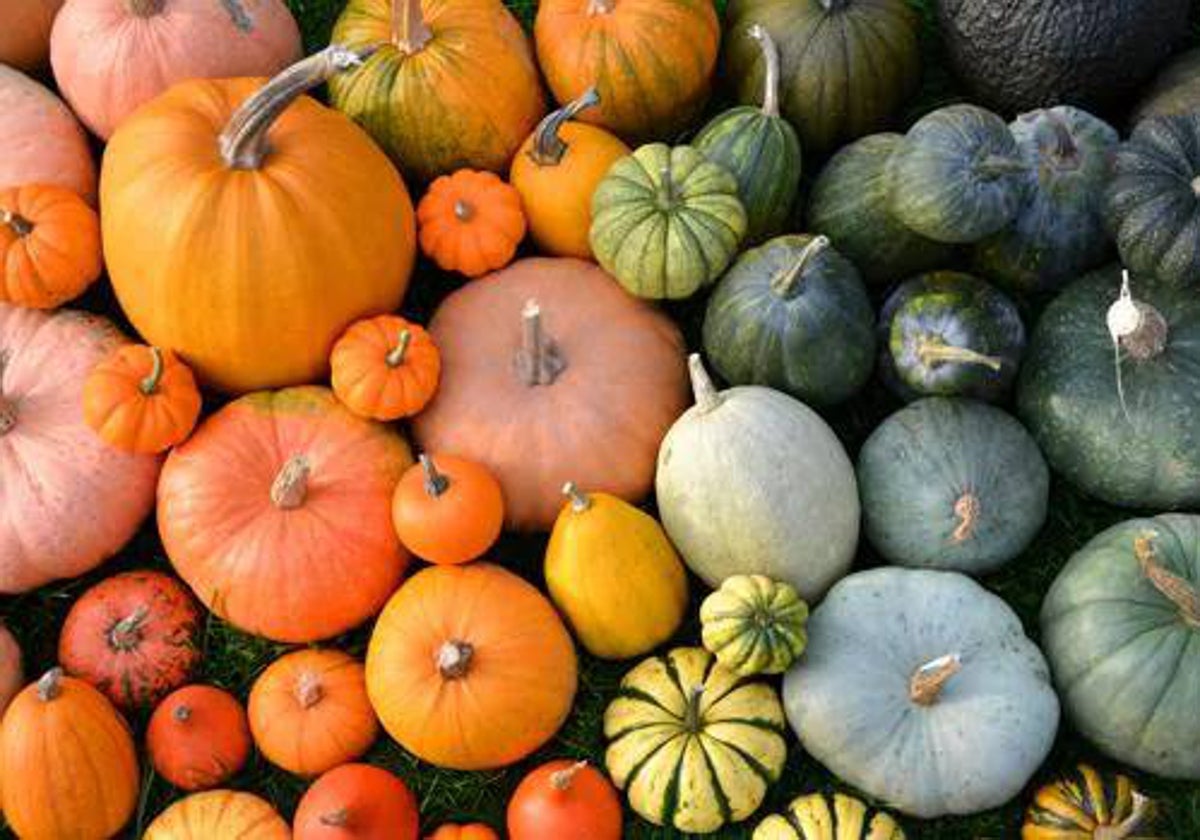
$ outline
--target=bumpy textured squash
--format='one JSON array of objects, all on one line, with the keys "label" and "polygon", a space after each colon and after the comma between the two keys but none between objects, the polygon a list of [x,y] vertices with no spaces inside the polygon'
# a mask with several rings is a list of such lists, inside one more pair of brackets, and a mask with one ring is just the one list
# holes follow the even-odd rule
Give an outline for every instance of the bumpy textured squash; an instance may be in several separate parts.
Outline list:
[{"label": "bumpy textured squash", "polygon": [[285,821],[266,801],[255,795],[239,791],[221,789],[192,794],[173,803],[150,824],[141,840],[215,840],[219,838],[236,838],[240,840],[290,840],[291,832]]},{"label": "bumpy textured squash", "polygon": [[1161,836],[1155,831],[1153,803],[1138,790],[1129,778],[1121,774],[1107,775],[1086,764],[1080,764],[1070,774],[1040,788],[1036,793],[1027,811],[1022,829],[1021,840],[1093,840],[1107,836],[1130,840],[1153,840]]},{"label": "bumpy textured squash", "polygon": [[1129,117],[1129,124],[1135,126],[1147,118],[1157,116],[1180,115],[1200,110],[1200,47],[1180,54],[1161,71],[1150,88],[1143,96]]},{"label": "bumpy textured squash", "polygon": [[762,673],[776,674],[785,672],[803,651],[807,641],[805,625],[808,615],[808,606],[790,585],[759,575],[735,575],[728,578],[702,602],[700,613],[703,646],[715,655],[720,664],[744,677]]},{"label": "bumpy textured squash", "polygon": [[817,793],[799,797],[791,802],[784,814],[770,815],[756,826],[752,840],[906,840],[906,836],[899,824],[887,813],[870,808],[860,800],[846,794],[836,793],[831,797],[824,794]]}]

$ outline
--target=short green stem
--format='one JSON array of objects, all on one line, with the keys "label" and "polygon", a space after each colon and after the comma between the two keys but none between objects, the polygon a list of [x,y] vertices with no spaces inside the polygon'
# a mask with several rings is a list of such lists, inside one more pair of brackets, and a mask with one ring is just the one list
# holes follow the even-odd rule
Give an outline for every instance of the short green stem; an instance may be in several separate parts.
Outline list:
[{"label": "short green stem", "polygon": [[149,375],[143,379],[139,385],[139,389],[143,395],[150,396],[156,393],[161,381],[164,371],[164,362],[162,354],[159,348],[151,345],[148,349],[152,358],[152,369]]},{"label": "short green stem", "polygon": [[422,453],[419,457],[419,462],[424,474],[424,486],[428,495],[433,498],[437,498],[444,494],[449,488],[451,483],[449,479],[438,470],[433,460],[429,455]]},{"label": "short green stem", "polygon": [[396,368],[403,364],[408,349],[410,345],[412,336],[411,331],[407,328],[402,328],[398,334],[397,345],[389,351],[385,359],[386,363],[389,368]]}]

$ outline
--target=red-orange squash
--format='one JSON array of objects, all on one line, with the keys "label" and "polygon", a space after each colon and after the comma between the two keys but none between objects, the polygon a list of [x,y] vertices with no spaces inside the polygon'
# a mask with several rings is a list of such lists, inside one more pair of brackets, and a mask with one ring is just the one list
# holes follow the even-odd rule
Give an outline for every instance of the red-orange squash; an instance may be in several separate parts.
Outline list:
[{"label": "red-orange squash", "polygon": [[384,769],[369,764],[344,764],[329,771],[316,780],[299,801],[293,822],[293,840],[419,840],[419,816],[416,798],[401,779]]},{"label": "red-orange squash", "polygon": [[41,309],[54,308],[78,296],[99,277],[102,267],[99,219],[94,210],[76,193],[66,188],[52,185],[28,185],[0,190],[0,301]]},{"label": "red-orange squash", "polygon": [[25,71],[33,71],[45,66],[49,53],[50,32],[57,12],[64,0],[4,0],[4,25],[0,29],[0,63]]},{"label": "red-orange squash", "polygon": [[85,421],[105,443],[123,451],[150,454],[162,452],[186,439],[194,427],[202,407],[202,399],[191,370],[171,351],[145,345],[128,345],[118,349],[94,368],[85,381],[83,396],[83,412]]},{"label": "red-orange squash", "polygon": [[454,456],[421,454],[418,466],[409,467],[394,491],[392,512],[394,525],[401,542],[419,558],[435,564],[462,564],[478,558],[494,544],[502,530],[504,515],[503,497],[500,485],[487,468],[475,462]]},{"label": "red-orange squash", "polygon": [[235,697],[214,686],[196,684],[182,687],[165,698],[151,715],[146,732],[147,751],[157,773],[175,786],[190,791],[211,788],[223,783],[242,768],[249,755],[251,740],[246,712]]},{"label": "red-orange squash", "polygon": [[0,623],[0,718],[16,694],[20,691],[24,683],[24,675],[22,663],[22,652],[16,639],[6,626]]},{"label": "red-orange squash", "polygon": [[499,835],[488,826],[482,823],[474,823],[470,824],[445,824],[437,828],[426,840],[500,840]]},{"label": "red-orange squash", "polygon": [[269,803],[257,796],[244,792],[221,789],[192,794],[173,803],[150,824],[141,840],[290,840],[291,834],[287,824]]},{"label": "red-orange squash", "polygon": [[559,760],[546,763],[530,772],[520,783],[509,802],[507,813],[508,840],[539,840],[570,837],[574,840],[620,840],[622,833],[622,813],[619,795],[605,775],[585,762]]},{"label": "red-orange squash", "polygon": [[394,315],[381,315],[355,322],[336,342],[331,356],[331,382],[334,393],[350,410],[361,416],[383,421],[392,421],[418,413],[434,395],[440,376],[440,354],[434,341],[421,326]]},{"label": "red-orange squash", "polygon": [[493,173],[462,169],[451,174],[441,176],[432,183],[417,207],[419,237],[422,251],[444,270],[458,272],[473,278],[503,267],[511,261],[527,230],[520,192]]}]

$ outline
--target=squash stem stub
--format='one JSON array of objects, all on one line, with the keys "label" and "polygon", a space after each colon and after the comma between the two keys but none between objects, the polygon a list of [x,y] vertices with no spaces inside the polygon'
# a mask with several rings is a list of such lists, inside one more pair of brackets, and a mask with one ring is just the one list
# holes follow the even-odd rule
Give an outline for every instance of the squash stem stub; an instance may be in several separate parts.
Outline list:
[{"label": "squash stem stub", "polygon": [[1200,629],[1200,594],[1194,584],[1169,570],[1160,563],[1153,533],[1140,535],[1134,541],[1134,553],[1143,574],[1160,593],[1177,607],[1181,618],[1189,626]]},{"label": "squash stem stub", "polygon": [[410,56],[420,52],[433,37],[433,33],[426,22],[422,13],[421,0],[392,0],[391,6],[392,18],[392,43],[403,55]]},{"label": "squash stem stub", "polygon": [[910,679],[909,698],[916,704],[922,706],[931,706],[937,702],[945,686],[951,678],[961,670],[962,666],[961,656],[955,652],[937,658],[917,668]]},{"label": "squash stem stub", "polygon": [[577,513],[581,513],[589,509],[592,503],[590,498],[586,494],[582,492],[574,482],[568,481],[563,487],[562,492],[569,500],[573,511]]},{"label": "squash stem stub", "polygon": [[298,677],[295,689],[296,700],[303,709],[310,709],[322,701],[325,695],[320,676],[313,671],[305,671]]},{"label": "squash stem stub", "polygon": [[977,496],[970,492],[964,492],[956,501],[953,509],[955,516],[959,519],[959,523],[951,535],[952,541],[956,544],[961,544],[973,536],[982,511],[981,504]]},{"label": "squash stem stub", "polygon": [[586,12],[587,15],[591,16],[609,14],[614,11],[617,0],[589,0]]},{"label": "squash stem stub", "polygon": [[32,234],[35,228],[34,224],[24,217],[12,211],[6,209],[0,208],[0,222],[7,226],[19,237],[23,238]]},{"label": "squash stem stub", "polygon": [[1093,840],[1126,840],[1134,835],[1151,813],[1153,804],[1150,799],[1135,789],[1131,794],[1132,808],[1128,817],[1120,823],[1113,825],[1103,825],[1096,828],[1093,834]]},{"label": "squash stem stub", "polygon": [[129,12],[133,15],[140,18],[147,18],[152,17],[161,13],[165,4],[165,0],[127,0],[126,4]]},{"label": "squash stem stub", "polygon": [[705,689],[703,685],[697,685],[692,687],[688,698],[682,726],[685,732],[695,735],[701,731],[703,724],[700,708],[702,699]]},{"label": "squash stem stub", "polygon": [[162,378],[164,370],[164,363],[161,351],[155,345],[148,348],[152,358],[152,368],[150,373],[139,385],[139,389],[142,394],[146,396],[150,396],[156,393]]},{"label": "squash stem stub", "polygon": [[820,235],[813,238],[804,246],[792,267],[780,272],[771,279],[770,284],[772,291],[779,296],[788,299],[792,298],[797,292],[803,279],[805,271],[813,261],[830,246],[830,241],[825,235]]},{"label": "squash stem stub", "polygon": [[180,723],[186,723],[192,718],[192,708],[184,704],[180,704],[173,709],[172,714],[173,719]]},{"label": "squash stem stub", "polygon": [[307,458],[301,454],[292,456],[281,468],[272,485],[270,492],[271,501],[276,508],[283,510],[290,510],[302,506],[306,497],[311,466]]},{"label": "squash stem stub", "polygon": [[49,702],[59,697],[62,692],[61,682],[63,675],[63,669],[56,666],[45,673],[37,682],[37,698],[43,702]]},{"label": "squash stem stub", "polygon": [[404,328],[400,330],[396,346],[390,350],[385,358],[385,361],[388,367],[393,369],[403,364],[406,354],[411,342],[412,335],[410,329]]},{"label": "squash stem stub", "polygon": [[984,354],[969,348],[946,344],[942,339],[928,336],[920,339],[917,344],[916,354],[921,364],[929,368],[946,363],[975,365],[985,367],[998,373],[1003,367],[1003,360],[997,357]]},{"label": "squash stem stub", "polygon": [[574,780],[578,774],[588,766],[588,762],[584,759],[575,763],[569,767],[552,773],[550,777],[550,783],[553,789],[562,792],[569,790]]},{"label": "squash stem stub", "polygon": [[347,809],[343,807],[329,813],[323,814],[319,817],[319,822],[324,826],[339,828],[346,828],[349,824],[349,813]]},{"label": "squash stem stub", "polygon": [[418,458],[424,474],[424,487],[429,496],[435,498],[439,497],[449,489],[451,483],[449,479],[438,470],[431,457],[423,453]]},{"label": "squash stem stub", "polygon": [[702,359],[698,353],[692,353],[688,359],[689,374],[694,397],[696,410],[701,413],[706,413],[716,408],[722,403],[723,399],[717,390],[704,366]]},{"label": "squash stem stub", "polygon": [[747,31],[748,36],[757,42],[762,52],[764,63],[764,91],[761,112],[767,117],[779,117],[779,97],[780,64],[778,48],[774,40],[764,27],[759,24],[753,24]]},{"label": "squash stem stub", "polygon": [[437,653],[435,663],[441,676],[445,679],[450,680],[462,678],[468,673],[475,650],[471,644],[458,640],[451,640],[442,644]]},{"label": "squash stem stub", "polygon": [[517,353],[515,361],[518,375],[526,386],[551,385],[567,365],[555,342],[544,334],[542,324],[540,307],[535,299],[527,301],[522,311],[523,334],[521,347]]},{"label": "squash stem stub", "polygon": [[141,604],[129,615],[115,623],[109,633],[108,642],[110,647],[114,650],[127,653],[135,650],[142,639],[142,627],[149,616],[150,610],[147,605]]},{"label": "squash stem stub", "polygon": [[579,113],[600,103],[600,98],[597,90],[593,85],[578,98],[543,118],[535,130],[533,146],[527,153],[531,160],[539,166],[551,166],[558,165],[568,150],[568,146],[561,137],[559,132],[563,125]]}]

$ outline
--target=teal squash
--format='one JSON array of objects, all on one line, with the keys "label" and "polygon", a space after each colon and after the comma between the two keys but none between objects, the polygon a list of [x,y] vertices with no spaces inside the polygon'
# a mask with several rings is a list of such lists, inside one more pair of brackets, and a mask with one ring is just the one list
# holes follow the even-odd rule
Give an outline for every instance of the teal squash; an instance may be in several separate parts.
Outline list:
[{"label": "teal squash", "polygon": [[703,326],[704,347],[710,361],[723,378],[733,385],[763,385],[787,392],[810,405],[822,406],[840,403],[861,389],[872,373],[875,356],[874,315],[866,290],[853,265],[838,253],[824,236],[790,235],[778,237],[742,255],[718,285],[710,299]]},{"label": "teal squash", "polygon": [[748,216],[747,244],[756,244],[783,231],[798,193],[802,166],[801,146],[795,130],[779,113],[779,60],[777,47],[769,34],[761,26],[753,25],[748,33],[761,47],[765,68],[762,107],[740,106],[718,115],[700,130],[692,144],[711,160],[725,167],[737,178],[739,194]]},{"label": "teal squash", "polygon": [[915,123],[888,163],[892,190],[891,211],[902,223],[923,236],[945,243],[973,243],[1002,229],[1015,218],[1027,188],[1025,178],[1028,169],[1007,126],[997,115],[973,105],[953,105],[934,111]]},{"label": "teal squash", "polygon": [[879,321],[880,370],[884,383],[899,396],[909,401],[923,395],[964,396],[993,401],[1003,399],[1012,387],[1025,346],[1025,331],[1018,309],[1009,298],[984,281],[968,274],[945,271],[916,276],[897,287],[885,302]]},{"label": "teal squash", "polygon": [[860,453],[857,470],[866,535],[878,552],[892,564],[961,571],[970,574],[987,574],[1020,554],[1031,542],[1046,519],[1050,472],[1034,440],[1016,419],[999,409],[977,401],[948,398],[928,398],[911,404],[887,418],[866,441]]},{"label": "teal squash", "polygon": [[1041,613],[1042,641],[1068,714],[1078,731],[1109,755],[1124,763],[1162,777],[1200,780],[1200,604],[1200,516],[1171,514],[1127,521],[1102,532],[1072,557],[1048,591]]},{"label": "teal squash", "polygon": [[868,284],[880,286],[949,264],[954,252],[952,246],[929,239],[909,229],[890,212],[891,188],[887,162],[904,138],[900,134],[882,133],[864,137],[840,150],[823,168],[812,186],[807,215],[809,229],[829,237],[836,248],[855,264]]}]

